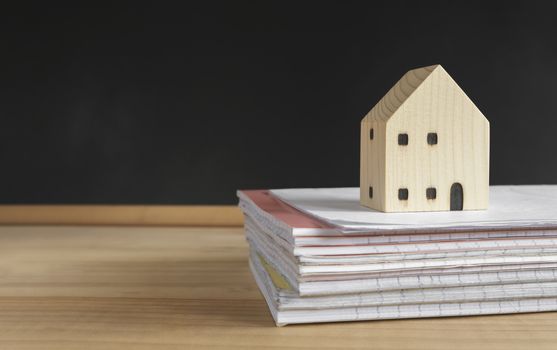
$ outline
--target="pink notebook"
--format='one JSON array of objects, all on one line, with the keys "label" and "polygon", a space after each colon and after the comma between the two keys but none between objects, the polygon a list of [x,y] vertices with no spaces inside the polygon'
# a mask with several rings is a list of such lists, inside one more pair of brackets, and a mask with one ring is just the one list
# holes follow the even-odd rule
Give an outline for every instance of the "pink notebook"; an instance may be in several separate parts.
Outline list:
[{"label": "pink notebook", "polygon": [[346,232],[340,228],[319,220],[294,208],[275,197],[267,190],[243,190],[237,192],[239,198],[252,207],[247,213],[258,214],[282,228],[289,236],[293,237],[297,245],[313,245],[320,246],[329,245],[333,246],[406,243],[418,243],[426,241],[460,241],[492,239],[500,240],[504,239],[529,238],[537,239],[557,237],[556,229],[500,230],[491,229],[482,231],[448,232],[439,229],[434,232],[418,232],[410,230],[368,231],[356,231]]},{"label": "pink notebook", "polygon": [[268,190],[243,190],[238,192],[238,196],[244,199],[248,199],[260,209],[293,228],[313,228],[329,230],[334,229],[334,227],[326,223],[317,220],[297,210],[274,197],[270,194]]}]

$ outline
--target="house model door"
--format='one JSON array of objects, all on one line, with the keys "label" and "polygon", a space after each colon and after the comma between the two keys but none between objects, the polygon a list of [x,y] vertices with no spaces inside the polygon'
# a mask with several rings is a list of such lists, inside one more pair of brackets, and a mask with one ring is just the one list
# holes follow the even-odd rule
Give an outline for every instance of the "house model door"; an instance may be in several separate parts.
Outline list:
[{"label": "house model door", "polygon": [[463,210],[463,189],[461,184],[459,183],[455,183],[451,186],[450,195],[450,210],[452,211],[456,211]]}]

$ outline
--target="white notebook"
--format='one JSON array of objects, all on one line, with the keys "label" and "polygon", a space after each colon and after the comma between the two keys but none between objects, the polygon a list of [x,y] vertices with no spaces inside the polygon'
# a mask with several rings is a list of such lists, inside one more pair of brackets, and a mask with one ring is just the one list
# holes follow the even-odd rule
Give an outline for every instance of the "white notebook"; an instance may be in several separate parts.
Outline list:
[{"label": "white notebook", "polygon": [[[528,312],[551,311],[557,310],[557,301],[555,283],[525,285],[499,286],[484,286],[469,288],[442,288],[434,292],[435,296],[428,296],[417,291],[407,295],[399,291],[381,293],[377,296],[347,295],[344,300],[326,297],[320,298],[300,298],[288,293],[291,298],[286,297],[281,287],[277,286],[270,276],[259,265],[257,258],[252,255],[250,266],[256,281],[268,305],[272,315],[277,325],[282,326],[288,324],[388,319],[455,316]],[[428,298],[438,299],[439,301],[428,300]],[[486,292],[491,296],[485,299]],[[282,303],[288,300],[289,305]]]},{"label": "white notebook", "polygon": [[490,186],[490,196],[489,209],[480,211],[457,211],[435,212],[405,213],[384,213],[361,206],[359,202],[359,188],[325,188],[285,189],[271,190],[272,194],[293,207],[320,220],[345,230],[411,230],[432,232],[437,229],[461,231],[468,230],[535,228],[557,227],[557,185],[530,185],[526,186]]}]

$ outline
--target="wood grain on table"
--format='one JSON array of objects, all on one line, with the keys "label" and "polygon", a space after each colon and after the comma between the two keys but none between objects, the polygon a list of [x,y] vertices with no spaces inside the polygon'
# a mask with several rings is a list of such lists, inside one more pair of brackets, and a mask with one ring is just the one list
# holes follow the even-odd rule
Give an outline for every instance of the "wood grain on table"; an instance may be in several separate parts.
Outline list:
[{"label": "wood grain on table", "polygon": [[434,319],[400,320],[275,327],[267,308],[249,272],[247,262],[247,248],[241,228],[198,228],[112,227],[2,226],[0,232],[0,349],[222,349],[226,348],[247,349],[285,348],[290,349],[475,349],[555,349],[557,345],[557,313],[549,313]]}]

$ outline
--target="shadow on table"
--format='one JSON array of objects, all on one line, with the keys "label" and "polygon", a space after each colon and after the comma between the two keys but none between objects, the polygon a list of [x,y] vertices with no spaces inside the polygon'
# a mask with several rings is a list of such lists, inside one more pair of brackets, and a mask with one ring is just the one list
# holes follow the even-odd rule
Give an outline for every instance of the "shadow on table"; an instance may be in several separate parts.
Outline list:
[{"label": "shadow on table", "polygon": [[124,261],[97,261],[81,262],[71,269],[80,272],[67,275],[63,290],[59,288],[60,294],[91,298],[102,298],[113,303],[135,301],[136,305],[135,317],[139,318],[143,316],[140,310],[145,310],[145,315],[149,318],[153,309],[158,315],[167,319],[181,320],[190,325],[249,326],[274,327],[274,323],[264,300],[257,287],[249,270],[247,259],[232,258],[219,260],[205,259],[167,259],[153,258],[147,261],[144,257],[139,261],[130,260]]}]

